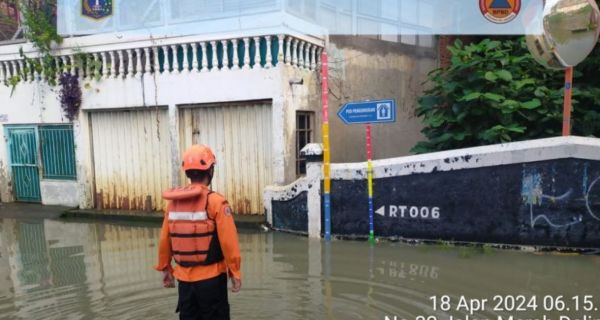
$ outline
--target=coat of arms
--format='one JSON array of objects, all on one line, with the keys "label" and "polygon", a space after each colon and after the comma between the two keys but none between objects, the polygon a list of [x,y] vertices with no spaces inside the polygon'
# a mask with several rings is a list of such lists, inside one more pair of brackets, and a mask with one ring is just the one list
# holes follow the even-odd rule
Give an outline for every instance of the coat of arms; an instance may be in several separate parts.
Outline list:
[{"label": "coat of arms", "polygon": [[83,16],[98,20],[111,16],[113,13],[113,0],[82,0],[82,14]]}]

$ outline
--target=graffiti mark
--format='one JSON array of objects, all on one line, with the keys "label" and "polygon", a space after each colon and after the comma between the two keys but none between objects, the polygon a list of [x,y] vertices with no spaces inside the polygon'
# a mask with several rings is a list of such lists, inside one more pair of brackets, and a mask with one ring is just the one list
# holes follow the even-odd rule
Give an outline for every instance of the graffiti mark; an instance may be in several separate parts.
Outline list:
[{"label": "graffiti mark", "polygon": [[541,206],[545,199],[553,203],[569,201],[573,193],[573,189],[570,189],[561,195],[557,196],[553,195],[547,195],[543,193],[542,180],[541,174],[537,173],[524,175],[522,182],[522,188],[521,195],[525,204],[529,205],[530,219],[530,225],[532,229],[539,223],[544,222],[548,225],[555,228],[565,228],[582,222],[583,218],[581,214],[575,217],[571,217],[566,221],[557,221],[544,214],[540,214],[536,215],[534,212],[534,205]]},{"label": "graffiti mark", "polygon": [[584,196],[586,207],[587,210],[590,216],[596,220],[600,221],[600,217],[594,213],[594,212],[590,203],[590,198],[589,196],[593,188],[600,179],[600,177],[598,177],[594,180],[593,180],[586,192]]},{"label": "graffiti mark", "polygon": [[561,228],[571,226],[582,222],[582,216],[580,215],[577,217],[573,217],[571,222],[565,223],[555,223],[550,220],[547,215],[542,214],[534,217],[533,206],[533,204],[530,204],[530,219],[531,227],[533,228],[535,227],[537,222],[541,220],[546,222],[549,225],[555,228]]},{"label": "graffiti mark", "polygon": [[525,203],[531,205],[536,204],[541,205],[542,201],[542,193],[543,195],[541,174],[537,173],[533,173],[524,177],[522,183],[522,190],[521,194]]}]

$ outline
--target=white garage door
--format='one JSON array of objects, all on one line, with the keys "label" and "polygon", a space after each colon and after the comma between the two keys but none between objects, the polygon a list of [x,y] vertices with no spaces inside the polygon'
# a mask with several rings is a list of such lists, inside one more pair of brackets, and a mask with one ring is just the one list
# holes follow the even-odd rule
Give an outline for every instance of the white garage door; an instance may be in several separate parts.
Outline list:
[{"label": "white garage door", "polygon": [[217,160],[216,172],[213,181],[213,190],[224,194],[236,214],[264,214],[262,195],[264,187],[272,183],[272,170],[271,107],[270,103],[240,103],[215,105],[186,108],[180,110],[180,130],[181,150],[183,151],[193,144],[207,144],[214,150]]},{"label": "white garage door", "polygon": [[97,208],[104,208],[134,210],[161,210],[164,204],[161,198],[162,190],[169,188],[171,183],[169,130],[167,111],[163,109],[150,108],[145,110],[104,112],[96,112],[90,113],[92,132],[94,169],[95,175],[95,200]]}]

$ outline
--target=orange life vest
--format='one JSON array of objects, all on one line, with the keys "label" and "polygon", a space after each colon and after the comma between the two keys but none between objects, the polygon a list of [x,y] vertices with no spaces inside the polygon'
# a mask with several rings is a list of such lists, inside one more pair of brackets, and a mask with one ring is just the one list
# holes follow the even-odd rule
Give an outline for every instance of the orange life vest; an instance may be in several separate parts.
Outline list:
[{"label": "orange life vest", "polygon": [[192,185],[185,187],[174,188],[163,192],[163,198],[171,201],[168,210],[169,233],[170,237],[172,255],[176,263],[184,267],[190,267],[202,265],[208,265],[222,261],[224,259],[218,238],[218,235],[215,222],[207,211],[209,197],[211,192],[207,187],[199,185]]}]

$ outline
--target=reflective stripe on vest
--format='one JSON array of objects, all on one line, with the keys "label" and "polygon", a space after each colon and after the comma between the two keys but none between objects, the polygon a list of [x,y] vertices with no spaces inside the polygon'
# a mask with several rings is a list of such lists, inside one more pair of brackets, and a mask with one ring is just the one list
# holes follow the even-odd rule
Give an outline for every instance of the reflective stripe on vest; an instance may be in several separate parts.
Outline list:
[{"label": "reflective stripe on vest", "polygon": [[192,212],[176,212],[172,211],[168,213],[170,214],[168,219],[172,221],[201,221],[206,220],[208,216],[206,211]]},{"label": "reflective stripe on vest", "polygon": [[199,195],[195,196],[178,197],[176,188],[171,194],[172,198],[167,216],[168,220],[172,255],[176,263],[184,267],[191,267],[203,265],[208,265],[219,262],[223,260],[223,256],[218,238],[216,223],[208,213],[208,202],[210,191],[204,186],[201,187],[197,186],[201,191]]}]

